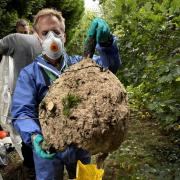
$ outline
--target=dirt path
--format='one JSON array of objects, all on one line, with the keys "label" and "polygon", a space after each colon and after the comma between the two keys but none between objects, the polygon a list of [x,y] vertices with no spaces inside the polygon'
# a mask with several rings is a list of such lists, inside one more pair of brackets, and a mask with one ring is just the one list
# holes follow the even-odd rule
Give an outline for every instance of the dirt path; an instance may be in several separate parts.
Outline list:
[{"label": "dirt path", "polygon": [[106,159],[104,167],[106,172],[104,180],[127,180],[131,179],[133,180],[137,179],[144,180],[180,180],[180,143],[176,140],[172,141],[170,137],[162,134],[158,125],[154,121],[150,120],[140,120],[136,117],[132,115],[129,126],[129,130],[126,141],[122,145],[117,151],[108,156],[108,158]]},{"label": "dirt path", "polygon": [[[172,140],[169,136],[163,135],[160,130],[158,125],[154,121],[148,120],[139,120],[136,116],[131,117],[128,134],[126,140],[118,150],[108,156],[104,164],[105,173],[104,180],[162,180],[180,180],[180,145],[177,140]],[[19,169],[21,162],[17,160],[19,156],[13,155],[10,165],[4,169],[0,171],[4,176],[4,180],[18,180],[16,175],[19,174],[20,168]]]}]

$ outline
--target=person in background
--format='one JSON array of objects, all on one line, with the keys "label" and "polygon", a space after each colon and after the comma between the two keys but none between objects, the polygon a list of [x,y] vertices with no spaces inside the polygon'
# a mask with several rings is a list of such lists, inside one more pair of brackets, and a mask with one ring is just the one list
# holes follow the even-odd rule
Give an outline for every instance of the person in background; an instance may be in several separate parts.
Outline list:
[{"label": "person in background", "polygon": [[[29,24],[25,19],[19,19],[16,23],[16,32],[21,34],[22,35],[12,34],[11,34],[7,36],[0,40],[0,56],[4,57],[3,61],[10,61],[5,63],[1,63],[1,67],[3,65],[7,65],[12,63],[11,59],[13,58],[13,64],[14,68],[9,69],[9,77],[13,76],[13,74],[15,78],[10,81],[14,84],[12,84],[12,88],[14,85],[15,87],[16,79],[21,68],[30,63],[32,60],[31,54],[28,58],[28,56],[25,57],[25,53],[30,54],[28,49],[29,48],[25,46],[28,45],[31,51],[32,42],[28,43],[26,43],[26,39],[29,39],[29,36],[25,36],[24,34],[28,34],[30,33],[30,29]],[[18,147],[17,152],[21,151],[20,156],[23,157],[23,175],[22,175],[26,180],[31,179],[35,179],[34,163],[32,149],[24,143],[22,141],[22,146]],[[13,143],[17,143],[14,141],[17,136],[10,124],[8,123],[9,119],[7,116],[7,127],[4,127],[12,132],[10,134]],[[20,62],[19,57],[24,58],[24,61]],[[22,39],[22,44],[21,46],[19,40]],[[9,103],[11,100],[11,98],[9,98]],[[25,52],[21,52],[21,50],[24,51],[25,49]],[[4,115],[2,113],[1,111],[1,115]],[[6,117],[2,117],[0,118],[4,118]],[[2,99],[0,98],[3,101],[3,97]],[[4,103],[2,102],[0,102],[0,103]],[[36,51],[35,49],[34,52]],[[38,53],[40,52],[39,50]]]},{"label": "person in background", "polygon": [[30,29],[29,24],[25,19],[19,19],[16,23],[16,32],[18,33],[25,34],[29,34],[30,33]]},{"label": "person in background", "polygon": [[[77,63],[83,59],[83,57],[78,55],[70,56],[66,53],[64,46],[66,41],[65,26],[65,21],[60,12],[52,9],[44,9],[39,11],[34,20],[34,28],[39,38],[39,40],[42,46],[42,53],[39,54],[31,64],[22,69],[19,75],[14,93],[11,112],[12,114],[12,120],[14,127],[19,133],[24,143],[30,147],[32,147],[34,159],[36,175],[36,180],[62,180],[63,176],[64,166],[66,166],[70,179],[76,178],[76,168],[77,160],[81,160],[82,163],[86,164],[90,163],[90,155],[87,151],[72,145],[67,148],[62,152],[53,153],[46,149],[45,143],[38,118],[38,106],[47,93],[50,85],[61,75],[68,66]],[[110,32],[108,24],[103,20],[99,18],[95,18],[92,22],[88,30],[87,39],[85,45],[85,55],[90,56],[88,53],[92,54],[92,49],[89,51],[88,47],[93,48],[92,47],[96,48],[99,53],[99,56],[93,55],[92,58],[95,62],[104,68],[109,68],[114,73],[116,73],[121,64],[118,49],[116,43],[116,39]],[[93,41],[93,47],[91,44]],[[94,47],[94,41],[96,45]]]}]

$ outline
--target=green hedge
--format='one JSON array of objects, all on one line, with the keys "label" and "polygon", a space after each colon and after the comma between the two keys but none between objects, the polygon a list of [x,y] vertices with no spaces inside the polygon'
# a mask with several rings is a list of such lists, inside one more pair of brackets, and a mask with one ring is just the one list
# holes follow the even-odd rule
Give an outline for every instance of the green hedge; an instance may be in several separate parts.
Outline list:
[{"label": "green hedge", "polygon": [[178,125],[180,114],[180,70],[179,66],[180,62],[180,1],[178,0],[116,0],[112,1],[110,0],[103,0],[102,3],[105,18],[111,26],[113,32],[120,40],[119,46],[123,63],[122,67],[117,74],[119,78],[124,84],[126,86],[129,93],[130,103],[131,107],[132,107],[139,111],[147,111],[151,112],[152,116],[162,121],[165,125],[172,124]]}]

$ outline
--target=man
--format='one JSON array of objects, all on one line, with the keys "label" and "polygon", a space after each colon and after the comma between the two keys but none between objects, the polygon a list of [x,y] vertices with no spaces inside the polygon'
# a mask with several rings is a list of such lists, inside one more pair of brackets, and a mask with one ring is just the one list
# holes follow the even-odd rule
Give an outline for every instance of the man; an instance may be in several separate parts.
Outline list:
[{"label": "man", "polygon": [[[41,28],[47,27],[46,30],[53,30],[53,25],[54,21],[50,19],[47,19],[47,26],[44,24],[39,24],[39,22],[35,23],[36,24],[35,31],[33,35],[21,34],[19,33],[11,34],[7,36],[2,39],[0,39],[0,56],[4,55],[6,56],[10,56],[12,57],[9,62],[5,62],[0,64],[2,65],[6,65],[2,67],[2,73],[10,66],[13,68],[9,68],[8,73],[5,71],[6,77],[7,77],[5,82],[4,80],[4,76],[0,76],[0,95],[1,93],[0,100],[1,107],[0,109],[0,113],[1,117],[0,120],[5,119],[7,125],[6,126],[11,129],[11,125],[9,123],[9,118],[4,116],[8,116],[9,104],[10,102],[11,104],[11,95],[9,91],[8,92],[9,87],[7,87],[7,84],[11,86],[11,92],[13,93],[14,88],[16,83],[17,77],[21,69],[32,62],[34,58],[42,52],[41,41],[44,32],[42,32]],[[24,165],[23,171],[24,169],[25,174],[31,174],[34,168],[32,149],[29,153],[29,151],[27,147],[23,142],[22,147],[22,152],[24,159],[23,163]],[[51,9],[46,9],[46,14],[51,14],[55,16],[57,15],[57,12]],[[18,136],[12,131],[11,134],[11,138],[14,139]],[[6,101],[5,100],[8,96],[8,107]],[[8,79],[12,82],[11,83],[7,83],[7,79]],[[19,145],[19,140],[17,145],[18,147]],[[37,30],[40,28],[40,31]],[[6,83],[6,84],[3,85],[3,83]],[[11,65],[9,65],[10,63],[11,61]],[[9,58],[6,59],[9,60]],[[17,151],[19,151],[18,148]]]},{"label": "man", "polygon": [[18,33],[25,34],[29,34],[30,33],[30,29],[29,24],[25,19],[19,19],[16,23],[16,32]]},{"label": "man", "polygon": [[[76,164],[78,159],[85,163],[85,164],[90,163],[90,156],[88,152],[82,149],[77,148],[73,146],[68,147],[65,151],[51,154],[43,148],[43,137],[38,119],[38,107],[48,90],[49,85],[51,85],[56,78],[59,77],[66,67],[72,64],[79,62],[83,58],[80,56],[68,56],[64,48],[64,44],[66,40],[65,31],[65,24],[61,13],[53,10],[53,14],[49,14],[49,10],[45,9],[40,11],[36,16],[34,22],[34,28],[42,45],[42,55],[38,56],[33,63],[24,68],[21,72],[17,81],[13,99],[12,110],[13,124],[15,128],[19,133],[24,143],[25,143],[33,148],[33,152],[36,172],[36,180],[63,179],[63,170],[65,165],[69,175],[69,178],[75,178],[76,174]],[[110,33],[108,25],[102,19],[96,18],[91,25],[88,32],[88,39],[95,39],[96,43],[97,43],[96,48],[99,52],[100,56],[93,56],[94,61],[103,67],[108,68],[115,73],[120,65],[120,61],[115,38]],[[86,40],[87,47],[90,47],[88,43],[92,41]],[[86,53],[88,56],[88,49]]]},{"label": "man", "polygon": [[14,145],[16,150],[20,156],[23,160],[23,173],[22,175],[24,179],[32,179],[35,175],[34,169],[34,165],[32,149],[22,142],[22,145],[20,136],[16,133],[12,127],[10,118],[9,109],[11,102],[11,96],[12,96],[17,77],[21,69],[28,64],[30,64],[35,56],[41,52],[41,46],[35,45],[39,42],[36,36],[24,35],[25,34],[29,34],[29,26],[27,21],[20,19],[16,24],[16,28],[17,32],[22,34],[12,34],[7,36],[0,40],[0,56],[4,54],[0,67],[1,74],[0,81],[1,86],[0,89],[0,95],[1,93],[0,102],[1,105],[0,110],[0,123],[4,129],[10,132],[11,139]]}]

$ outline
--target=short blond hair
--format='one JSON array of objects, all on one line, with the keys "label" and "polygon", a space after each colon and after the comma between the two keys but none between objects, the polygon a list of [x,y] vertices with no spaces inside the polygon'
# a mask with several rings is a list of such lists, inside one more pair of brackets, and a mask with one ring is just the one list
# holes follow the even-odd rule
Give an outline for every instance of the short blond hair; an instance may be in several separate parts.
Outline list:
[{"label": "short blond hair", "polygon": [[64,26],[64,31],[65,29],[65,19],[63,17],[61,12],[51,8],[47,8],[40,10],[36,15],[34,18],[33,28],[36,30],[37,30],[37,25],[40,17],[50,15],[50,16],[54,16],[58,18],[59,22],[63,24]]}]

